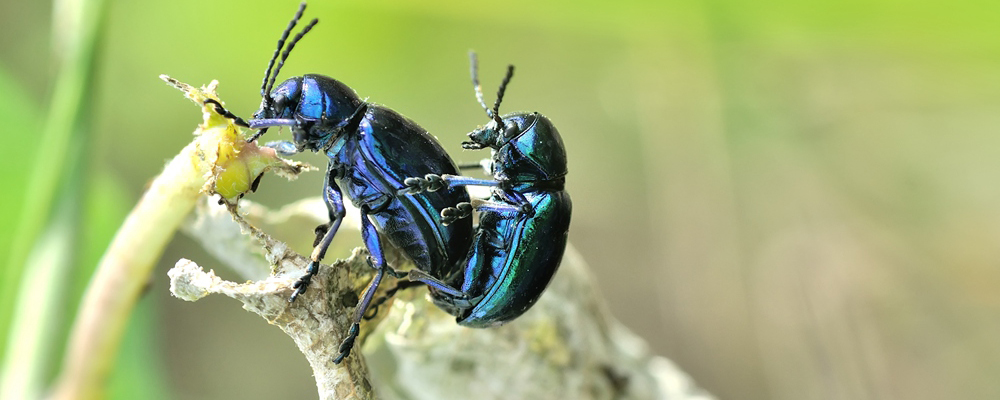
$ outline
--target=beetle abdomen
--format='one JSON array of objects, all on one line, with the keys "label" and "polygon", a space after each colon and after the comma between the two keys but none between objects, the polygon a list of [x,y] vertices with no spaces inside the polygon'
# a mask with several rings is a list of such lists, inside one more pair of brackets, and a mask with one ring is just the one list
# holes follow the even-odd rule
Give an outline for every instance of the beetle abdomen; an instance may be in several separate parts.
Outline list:
[{"label": "beetle abdomen", "polygon": [[458,173],[454,163],[432,136],[415,123],[394,111],[378,105],[371,105],[358,127],[359,142],[357,156],[364,160],[353,160],[354,168],[365,168],[369,179],[377,179],[378,183],[371,186],[392,199],[387,206],[372,215],[372,219],[379,231],[395,246],[399,248],[422,270],[435,276],[448,275],[455,271],[471,244],[472,228],[470,219],[461,220],[446,226],[441,223],[440,210],[469,200],[467,191],[461,187],[415,195],[397,195],[397,190],[404,188],[403,179],[412,176],[421,176],[432,173]]},{"label": "beetle abdomen", "polygon": [[[560,264],[565,248],[572,209],[570,197],[566,191],[532,191],[523,193],[534,207],[535,215],[531,217],[514,217],[493,212],[484,212],[481,216],[480,225],[465,270],[463,290],[475,298],[482,297],[474,306],[458,317],[458,323],[465,326],[481,328],[499,325],[518,317],[530,308],[542,294]],[[491,201],[502,202],[501,197],[493,195]]]}]

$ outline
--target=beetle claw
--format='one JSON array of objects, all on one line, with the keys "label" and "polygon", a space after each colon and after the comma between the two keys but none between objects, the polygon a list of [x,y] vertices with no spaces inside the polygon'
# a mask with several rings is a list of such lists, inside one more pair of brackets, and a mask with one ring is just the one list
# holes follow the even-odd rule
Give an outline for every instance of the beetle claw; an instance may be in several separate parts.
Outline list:
[{"label": "beetle claw", "polygon": [[528,218],[530,218],[534,217],[535,213],[534,208],[530,203],[526,203],[520,206],[520,212]]},{"label": "beetle claw", "polygon": [[444,225],[448,225],[458,220],[471,216],[474,207],[468,202],[457,203],[455,207],[448,207],[441,210],[442,224]]},{"label": "beetle claw", "polygon": [[463,149],[472,150],[479,150],[485,148],[485,146],[484,145],[477,142],[469,141],[465,141],[461,144]]},{"label": "beetle claw", "polygon": [[304,293],[309,284],[309,280],[304,277],[299,280],[292,285],[295,290],[289,299],[289,303],[294,302],[300,295]]},{"label": "beetle claw", "polygon": [[448,187],[448,184],[441,175],[433,174],[427,174],[424,178],[416,177],[411,177],[404,180],[405,187],[396,192],[401,195],[422,193],[423,192],[435,192]]},{"label": "beetle claw", "polygon": [[295,301],[298,297],[306,291],[310,283],[312,278],[318,271],[318,261],[312,261],[309,265],[305,274],[300,277],[297,281],[292,284],[292,288],[295,290],[289,299],[290,303]]},{"label": "beetle claw", "polygon": [[336,364],[340,364],[347,356],[349,356],[354,345],[355,340],[359,334],[359,323],[354,322],[356,323],[352,323],[347,336],[342,342],[339,348],[340,354],[332,361]]},{"label": "beetle claw", "polygon": [[315,235],[314,241],[312,246],[314,247],[318,246],[328,231],[330,227],[329,223],[325,224],[321,224],[316,227],[314,231]]},{"label": "beetle claw", "polygon": [[299,295],[305,292],[305,289],[308,283],[304,284],[302,280],[301,280],[294,283],[292,287],[296,289],[290,297],[289,299],[289,303],[293,302],[297,299]]}]

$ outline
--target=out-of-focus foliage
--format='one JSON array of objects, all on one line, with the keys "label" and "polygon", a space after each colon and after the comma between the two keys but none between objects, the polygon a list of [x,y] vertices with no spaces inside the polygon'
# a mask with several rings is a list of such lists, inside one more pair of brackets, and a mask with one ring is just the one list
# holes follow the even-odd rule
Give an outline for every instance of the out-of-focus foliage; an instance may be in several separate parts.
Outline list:
[{"label": "out-of-focus foliage", "polygon": [[[558,125],[570,156],[569,186],[575,208],[571,238],[596,273],[616,315],[720,398],[763,399],[836,398],[998,398],[1000,365],[1000,295],[1000,184],[1000,3],[909,1],[595,1],[505,2],[345,0],[311,3],[307,13],[322,22],[295,48],[280,78],[317,71],[340,79],[366,97],[400,111],[434,133],[460,161],[475,161],[484,154],[460,151],[463,134],[486,121],[468,82],[467,50],[478,50],[485,91],[490,98],[508,62],[518,67],[501,110],[538,110]],[[156,77],[163,72],[190,83],[220,79],[228,107],[244,117],[257,108],[261,76],[279,33],[295,9],[297,1],[178,1],[170,2],[115,2],[110,9],[99,65],[88,182],[113,182],[131,199],[185,143],[199,115]],[[219,299],[190,304],[167,298],[165,272],[181,255],[211,266],[211,258],[180,237],[164,257],[152,284],[145,313],[157,323],[146,346],[165,360],[158,375],[178,398],[283,398],[312,396],[313,386],[306,364],[282,334]],[[16,102],[39,114],[51,87],[48,51],[49,7],[45,2],[10,2],[0,5],[0,35],[15,39],[0,42],[0,68],[25,94],[0,98],[1,110]],[[323,174],[313,173],[291,183],[266,178],[252,198],[274,206],[319,193]],[[37,123],[5,114],[5,129],[4,167],[30,158]],[[4,193],[26,179],[23,169],[3,167]],[[11,195],[0,196],[2,226],[14,220]],[[251,346],[274,354],[247,356],[242,351]],[[299,159],[323,166],[323,157],[303,155]],[[289,139],[288,133],[270,132],[265,140]]]},{"label": "out-of-focus foliage", "polygon": [[[23,171],[23,165],[27,164],[39,151],[32,143],[32,132],[37,132],[40,121],[37,105],[33,102],[23,100],[29,98],[23,88],[6,69],[0,66],[0,91],[5,96],[0,96],[0,119],[8,122],[5,126],[4,145],[9,150],[5,156],[0,158],[0,171]],[[0,214],[0,226],[12,226],[17,223],[16,218],[22,206],[23,198],[19,194],[24,192],[29,177],[25,174],[5,173],[4,191],[9,195],[0,196],[0,208],[6,211]],[[13,233],[10,229],[0,229],[0,253],[7,254]]]},{"label": "out-of-focus foliage", "polygon": [[[13,227],[17,225],[24,201],[24,195],[28,182],[28,174],[24,173],[26,164],[30,166],[35,156],[42,152],[34,145],[32,133],[38,131],[41,122],[37,105],[29,99],[21,84],[0,64],[0,93],[5,93],[0,98],[0,120],[9,122],[4,129],[7,134],[3,135],[5,147],[10,150],[0,159],[0,170],[3,174],[5,195],[0,196],[0,209],[5,211],[0,213],[0,225],[6,228],[0,230],[0,257],[6,261],[15,233]],[[20,268],[6,266],[0,272],[0,287],[9,288],[16,288],[15,282],[20,276]],[[14,293],[6,293],[2,295],[5,301],[13,301]],[[5,325],[0,328],[6,330]]]}]

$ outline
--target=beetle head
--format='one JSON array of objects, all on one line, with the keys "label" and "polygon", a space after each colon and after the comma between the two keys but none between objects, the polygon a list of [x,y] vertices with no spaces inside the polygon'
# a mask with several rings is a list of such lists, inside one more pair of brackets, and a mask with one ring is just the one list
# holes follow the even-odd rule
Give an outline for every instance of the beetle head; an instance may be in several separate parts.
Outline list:
[{"label": "beetle head", "polygon": [[[281,36],[266,69],[261,88],[262,102],[260,108],[254,115],[254,119],[281,118],[290,118],[294,111],[293,106],[301,95],[301,78],[292,78],[282,82],[277,89],[272,89],[279,72],[296,43],[318,23],[318,19],[314,19],[308,24],[291,40],[286,49],[285,42],[301,17],[307,4],[303,2]],[[263,128],[254,135],[249,141],[255,140],[266,132],[268,128]],[[279,62],[275,69],[275,61]],[[280,61],[277,61],[280,53]]]},{"label": "beetle head", "polygon": [[286,80],[279,85],[270,92],[269,96],[263,97],[259,110],[253,115],[254,119],[281,118],[285,119],[292,118],[294,114],[296,106],[299,102],[302,91],[302,77],[294,77]]},{"label": "beetle head", "polygon": [[525,126],[519,127],[517,120],[509,118],[501,118],[498,114],[505,90],[513,75],[514,65],[509,65],[504,79],[498,90],[496,101],[492,109],[486,106],[478,77],[478,61],[475,53],[470,51],[470,58],[471,74],[477,99],[480,104],[486,111],[487,115],[491,119],[489,123],[468,134],[470,141],[463,143],[463,148],[470,149],[480,149],[488,147],[497,149],[519,133]]},{"label": "beetle head", "polygon": [[[349,87],[336,79],[316,74],[307,74],[299,78],[290,79],[274,90],[275,111],[281,112],[285,115],[277,118],[293,118],[297,123],[292,129],[294,140],[299,147],[317,151],[333,143],[346,127],[356,127],[367,108],[365,102]],[[278,106],[282,101],[284,97],[284,109]],[[285,88],[289,89],[285,92],[281,92]]]},{"label": "beetle head", "polygon": [[494,148],[493,156],[494,166],[493,173],[496,178],[502,180],[528,181],[557,180],[566,175],[567,168],[565,147],[558,131],[549,119],[538,113],[519,112],[504,116],[503,120],[510,126],[516,126],[512,135],[501,139],[503,143],[498,148]]},{"label": "beetle head", "polygon": [[491,120],[484,126],[468,134],[470,141],[463,142],[463,149],[479,149],[490,147],[493,151],[493,175],[499,180],[529,181],[550,180],[557,180],[566,175],[566,155],[562,140],[554,126],[547,118],[537,113],[527,113],[521,112],[508,114],[502,117],[497,114],[506,88],[513,74],[513,66],[508,66],[507,74],[499,88],[496,101],[492,109],[485,105],[477,74],[477,61],[475,53],[470,53],[472,77],[478,101],[486,111]]},{"label": "beetle head", "polygon": [[467,134],[471,141],[463,142],[463,148],[470,149],[478,149],[487,148],[498,149],[529,127],[532,121],[525,121],[531,116],[520,113],[509,115],[499,119],[499,124],[497,119],[491,119],[489,123]]}]

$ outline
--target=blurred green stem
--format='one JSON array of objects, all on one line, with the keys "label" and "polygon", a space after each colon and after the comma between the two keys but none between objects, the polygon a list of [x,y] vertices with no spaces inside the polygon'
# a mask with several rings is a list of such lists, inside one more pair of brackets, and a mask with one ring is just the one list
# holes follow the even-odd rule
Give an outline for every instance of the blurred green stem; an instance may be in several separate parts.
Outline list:
[{"label": "blurred green stem", "polygon": [[183,219],[189,213],[205,184],[208,165],[201,160],[205,148],[218,148],[218,142],[212,142],[216,147],[205,145],[207,135],[200,135],[177,155],[151,184],[118,231],[101,260],[82,301],[71,331],[65,359],[52,397],[58,399],[84,399],[101,398],[130,314],[143,289],[147,285],[152,268]]},{"label": "blurred green stem", "polygon": [[96,272],[88,287],[72,329],[66,356],[53,398],[60,399],[89,399],[101,397],[130,313],[147,282],[152,269],[177,227],[193,206],[205,182],[205,171],[199,167],[197,142],[193,142],[171,161],[154,181],[124,222],[99,264]]},{"label": "blurred green stem", "polygon": [[73,224],[69,215],[70,207],[60,207],[60,211],[40,238],[30,255],[24,276],[25,284],[20,287],[18,295],[19,305],[12,320],[13,326],[17,327],[10,336],[4,373],[0,398],[8,399],[38,399],[44,386],[44,374],[54,356],[53,351],[58,329],[58,315],[65,296],[66,280],[58,276],[71,262],[73,230]]},{"label": "blurred green stem", "polygon": [[[139,297],[149,281],[154,266],[180,224],[204,193],[215,193],[219,187],[231,190],[242,182],[249,191],[251,179],[269,169],[290,178],[310,168],[303,164],[279,159],[273,150],[263,151],[253,144],[246,144],[244,134],[229,120],[219,115],[211,106],[205,105],[206,98],[219,101],[215,91],[217,80],[201,90],[161,75],[171,85],[183,91],[202,111],[204,120],[195,132],[194,139],[166,165],[128,215],[105,252],[87,289],[70,333],[65,359],[52,398],[59,399],[87,399],[102,398],[128,321]],[[235,192],[232,198],[237,199],[241,192]]]},{"label": "blurred green stem", "polygon": [[[56,202],[56,198],[79,198],[81,186],[77,184],[84,159],[80,156],[82,147],[86,145],[84,122],[87,118],[91,94],[96,50],[105,10],[104,0],[57,0],[54,5],[54,45],[58,71],[45,126],[38,138],[39,153],[30,171],[31,176],[25,196],[25,205],[16,229],[0,293],[0,326],[10,326],[9,330],[0,330],[0,341],[6,344],[0,393],[3,398],[24,398],[41,392],[46,368],[53,346],[54,334],[61,309],[58,303],[63,297],[53,292],[64,286],[67,272],[71,266],[76,226],[75,207],[69,202]],[[10,324],[15,313],[18,317],[17,324]]]}]

